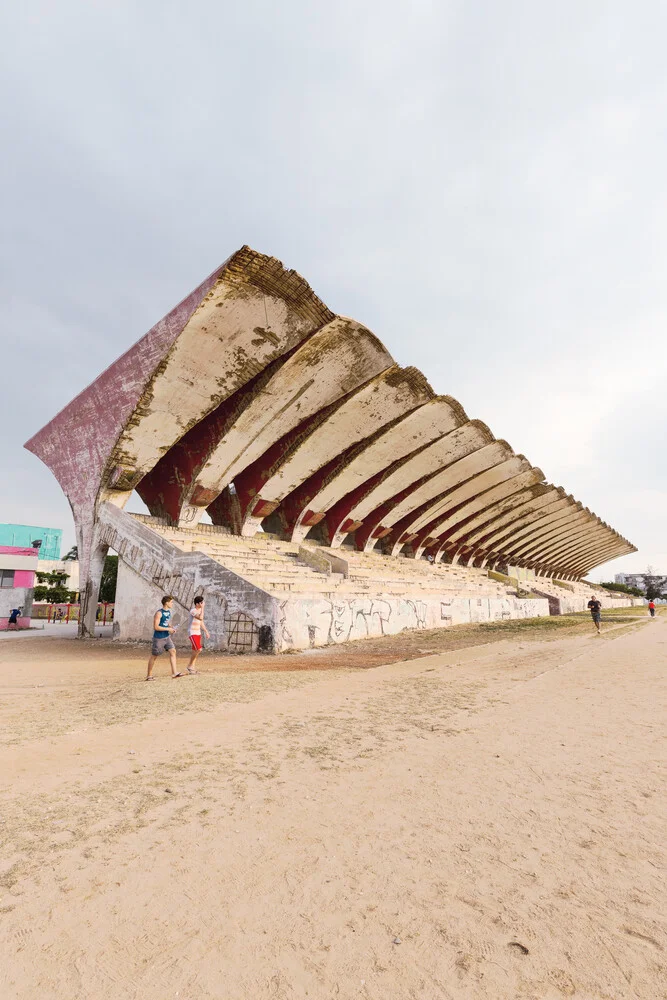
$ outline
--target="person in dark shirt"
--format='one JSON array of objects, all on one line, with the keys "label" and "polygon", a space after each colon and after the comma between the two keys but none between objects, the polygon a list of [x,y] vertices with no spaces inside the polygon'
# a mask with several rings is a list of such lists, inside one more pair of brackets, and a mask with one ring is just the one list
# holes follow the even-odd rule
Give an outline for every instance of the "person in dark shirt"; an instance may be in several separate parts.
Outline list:
[{"label": "person in dark shirt", "polygon": [[596,627],[597,633],[601,634],[601,602],[593,596],[589,601],[587,606],[590,611],[592,619]]},{"label": "person in dark shirt", "polygon": [[146,681],[155,680],[152,674],[153,666],[157,657],[163,652],[168,652],[170,662],[172,679],[182,677],[183,673],[177,671],[176,651],[172,636],[179,626],[172,626],[171,622],[173,599],[172,595],[165,595],[162,599],[161,608],[156,611],[153,617],[153,635],[151,653],[148,662]]}]

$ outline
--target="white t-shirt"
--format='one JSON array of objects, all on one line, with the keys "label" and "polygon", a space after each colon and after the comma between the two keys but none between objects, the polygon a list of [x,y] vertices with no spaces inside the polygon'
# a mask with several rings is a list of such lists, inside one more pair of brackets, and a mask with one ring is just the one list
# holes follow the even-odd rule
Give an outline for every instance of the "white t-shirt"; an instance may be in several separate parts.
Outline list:
[{"label": "white t-shirt", "polygon": [[201,635],[201,621],[203,614],[203,610],[201,606],[193,606],[190,610],[189,626],[188,635]]}]

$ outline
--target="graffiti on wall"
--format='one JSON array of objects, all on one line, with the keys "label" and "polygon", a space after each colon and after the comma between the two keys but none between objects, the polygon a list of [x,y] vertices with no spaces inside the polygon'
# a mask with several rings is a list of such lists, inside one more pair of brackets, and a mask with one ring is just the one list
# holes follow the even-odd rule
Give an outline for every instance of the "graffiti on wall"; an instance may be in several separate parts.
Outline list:
[{"label": "graffiti on wall", "polygon": [[282,602],[279,622],[283,648],[297,648],[298,634],[302,628],[307,634],[307,644],[311,647],[335,644],[368,637],[392,634],[409,628],[416,629],[429,627],[427,620],[427,606],[423,601],[402,599],[398,601],[366,597],[323,599],[302,603],[298,608],[288,600]]}]

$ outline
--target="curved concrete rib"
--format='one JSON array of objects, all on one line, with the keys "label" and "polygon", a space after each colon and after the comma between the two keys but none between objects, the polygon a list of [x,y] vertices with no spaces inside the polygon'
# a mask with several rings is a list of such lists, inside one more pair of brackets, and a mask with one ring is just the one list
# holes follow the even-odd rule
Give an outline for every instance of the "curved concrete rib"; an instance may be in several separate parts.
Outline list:
[{"label": "curved concrete rib", "polygon": [[558,491],[543,484],[538,484],[529,490],[527,496],[513,495],[468,520],[449,536],[449,541],[466,548],[484,547],[484,540],[491,537],[503,536],[517,530],[517,523],[529,525],[542,516],[549,506],[554,506],[554,497],[559,498]]},{"label": "curved concrete rib", "polygon": [[556,524],[560,518],[565,517],[574,502],[574,498],[565,496],[565,490],[550,490],[549,495],[549,502],[538,508],[528,515],[519,517],[514,521],[494,531],[488,531],[485,527],[471,540],[474,547],[487,552],[494,552],[499,548],[505,549],[506,545],[516,544],[524,538],[531,537],[552,525]]},{"label": "curved concrete rib", "polygon": [[513,476],[505,482],[475,497],[444,517],[440,516],[432,521],[421,531],[416,554],[420,555],[425,548],[429,548],[438,562],[451,546],[448,540],[449,535],[457,526],[468,518],[492,506],[500,500],[521,492],[541,482],[544,478],[541,470],[533,468],[524,458],[526,468],[518,475]]},{"label": "curved concrete rib", "polygon": [[233,496],[227,490],[219,498],[237,509],[224,514],[217,503],[209,512],[215,523],[238,524],[241,534],[247,536],[257,532],[263,519],[272,513],[284,498],[325,465],[340,458],[341,468],[344,464],[344,453],[358,443],[376,437],[382,430],[403,420],[409,413],[433,399],[434,394],[423,374],[414,368],[403,369],[395,366],[377,376],[333,406],[319,412],[286,435],[235,478]]},{"label": "curved concrete rib", "polygon": [[295,541],[303,540],[312,526],[324,520],[327,511],[343,497],[373,480],[378,483],[388,471],[396,468],[405,457],[413,454],[467,421],[465,413],[457,402],[449,397],[438,397],[392,426],[366,445],[343,453],[342,460],[326,466],[290,494],[281,505],[280,512],[286,533]]},{"label": "curved concrete rib", "polygon": [[490,549],[498,542],[517,537],[523,532],[529,532],[535,527],[548,522],[549,517],[557,515],[559,511],[567,507],[569,500],[564,490],[540,483],[536,488],[535,499],[517,508],[510,508],[504,516],[482,524],[463,539],[467,545]]},{"label": "curved concrete rib", "polygon": [[623,555],[632,553],[637,551],[636,547],[628,543],[616,545],[613,549],[603,553],[597,553],[593,556],[569,569],[568,572],[572,573],[575,578],[580,579],[593,569],[613,559],[618,558]]},{"label": "curved concrete rib", "polygon": [[555,536],[527,543],[509,552],[503,545],[502,551],[504,556],[510,561],[522,564],[530,565],[548,561],[554,553],[559,553],[567,544],[571,547],[586,543],[590,537],[603,533],[598,530],[600,526],[588,511],[581,511],[582,518],[580,522],[572,527],[567,527]]},{"label": "curved concrete rib", "polygon": [[[457,524],[456,528],[450,530],[447,534],[447,550],[451,558],[452,564],[460,563],[467,565],[472,565],[476,559],[482,559],[481,550],[461,540],[461,536],[465,537],[469,524],[480,519],[486,520],[490,510],[497,510],[499,502],[483,509],[479,514],[470,514]],[[506,496],[500,502],[511,507],[523,505],[532,498],[535,487],[532,486],[526,489],[521,489]],[[425,547],[430,547],[438,541],[433,537]]]},{"label": "curved concrete rib", "polygon": [[633,550],[631,549],[617,547],[606,552],[599,553],[589,559],[579,567],[562,569],[555,574],[558,578],[580,580],[592,569]]},{"label": "curved concrete rib", "polygon": [[501,547],[503,552],[508,558],[513,557],[519,558],[525,553],[530,553],[536,548],[544,548],[553,542],[564,536],[573,537],[577,532],[590,527],[591,521],[590,512],[577,503],[571,503],[569,509],[558,512],[547,520],[546,524],[541,524],[535,531],[529,532],[520,537],[503,539]]},{"label": "curved concrete rib", "polygon": [[609,538],[608,531],[604,525],[592,525],[574,538],[562,538],[550,546],[522,556],[516,559],[519,564],[532,565],[552,565],[562,569],[570,561],[582,554],[596,551],[598,547],[616,543]]},{"label": "curved concrete rib", "polygon": [[407,500],[410,505],[404,504],[401,518],[397,520],[395,510],[389,509],[383,517],[381,522],[373,537],[381,539],[381,547],[386,554],[397,554],[404,545],[416,538],[421,528],[442,511],[457,509],[466,501],[494,485],[507,479],[523,467],[525,460],[520,456],[514,456],[506,442],[500,441],[484,447],[460,462],[445,470],[446,476],[439,476],[441,488],[437,495],[428,497],[419,505],[408,492]]},{"label": "curved concrete rib", "polygon": [[577,503],[571,495],[566,497],[563,490],[559,488],[561,498],[544,509],[544,514],[527,525],[513,525],[508,533],[504,530],[491,536],[487,536],[479,540],[478,548],[486,553],[486,563],[498,559],[500,554],[508,557],[521,546],[550,535],[557,531],[582,509],[581,504]]},{"label": "curved concrete rib", "polygon": [[[411,511],[399,521],[394,522],[392,530],[383,541],[384,552],[397,554],[403,546],[418,536],[424,527],[437,524],[440,518],[444,519],[447,515],[464,508],[470,513],[477,513],[470,506],[474,498],[485,495],[490,489],[508,481],[512,482],[516,474],[530,468],[530,464],[521,456],[513,456],[465,479],[460,485],[454,484],[456,488],[448,490]],[[513,489],[494,498],[494,501],[516,491]]]},{"label": "curved concrete rib", "polygon": [[[592,532],[588,536],[573,542],[565,542],[558,550],[545,553],[543,561],[551,564],[563,571],[572,566],[576,566],[590,558],[596,559],[598,553],[613,550],[623,544],[607,526],[599,525],[601,530]],[[597,566],[597,561],[592,563]]]},{"label": "curved concrete rib", "polygon": [[402,500],[395,503],[382,519],[382,528],[391,527],[428,504],[430,508],[461,484],[460,497],[469,491],[462,484],[471,483],[469,489],[473,489],[473,481],[488,469],[488,481],[492,484],[504,476],[510,467],[507,463],[513,461],[513,465],[517,464],[512,450],[505,441],[495,441],[456,461],[428,479],[412,491]]},{"label": "curved concrete rib", "polygon": [[361,550],[372,548],[378,536],[377,532],[386,533],[381,523],[384,516],[392,512],[397,504],[402,502],[444,469],[448,470],[461,459],[476,453],[494,439],[487,426],[478,421],[469,421],[403,461],[393,464],[384,475],[373,480],[368,480],[357,490],[347,494],[327,514],[328,535],[333,546],[340,545],[348,533],[354,529],[356,547]]},{"label": "curved concrete rib", "polygon": [[393,366],[393,359],[373,333],[351,320],[336,318],[302,343],[251,398],[211,451],[183,500],[183,511],[180,519],[185,525],[198,522],[205,509],[235,477],[255,461],[279,439],[314,414],[350,393],[381,372]]},{"label": "curved concrete rib", "polygon": [[555,565],[562,568],[564,558],[572,553],[587,551],[603,541],[603,535],[597,533],[591,528],[586,529],[580,529],[579,533],[572,539],[562,539],[549,547],[541,548],[529,553],[518,556],[507,556],[506,560],[514,564],[533,567],[544,565]]},{"label": "curved concrete rib", "polygon": [[385,544],[385,550],[395,555],[406,545],[410,545],[415,557],[419,557],[424,549],[433,545],[439,540],[444,543],[447,531],[454,530],[459,523],[505,498],[534,486],[544,478],[542,472],[533,468],[523,456],[516,456],[508,461],[480,475],[418,513],[416,517],[407,518],[397,524]]},{"label": "curved concrete rib", "polygon": [[[481,520],[486,520],[490,511],[496,511],[501,503],[509,507],[522,506],[533,498],[535,486],[511,493],[498,503],[492,504],[490,508],[485,508],[478,514],[470,514],[459,523],[456,528],[447,533],[447,549],[451,557],[452,565],[461,562],[471,566],[479,551],[479,559],[483,558],[480,551],[477,546],[468,544],[465,538],[470,523]],[[434,539],[427,547],[436,543]]]},{"label": "curved concrete rib", "polygon": [[552,567],[551,575],[557,578],[566,579],[580,579],[592,568],[624,554],[628,551],[614,544],[599,548],[582,558],[578,558],[571,563],[565,563],[559,562]]},{"label": "curved concrete rib", "polygon": [[175,330],[176,336],[168,353],[150,375],[136,404],[132,419],[126,423],[107,462],[102,498],[123,506],[131,492],[166,452],[192,427],[243,386],[250,382],[269,364],[288,353],[324,324],[333,320],[333,315],[295,271],[286,271],[280,262],[244,247],[226,262],[184,326]]}]

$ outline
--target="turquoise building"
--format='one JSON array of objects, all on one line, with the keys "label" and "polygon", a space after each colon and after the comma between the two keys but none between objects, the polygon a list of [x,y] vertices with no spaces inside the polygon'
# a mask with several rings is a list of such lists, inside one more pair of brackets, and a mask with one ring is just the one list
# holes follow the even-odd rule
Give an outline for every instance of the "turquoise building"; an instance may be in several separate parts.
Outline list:
[{"label": "turquoise building", "polygon": [[0,546],[17,547],[31,547],[34,541],[41,540],[42,544],[39,551],[39,558],[49,560],[59,560],[61,556],[62,529],[12,524],[0,524]]}]

